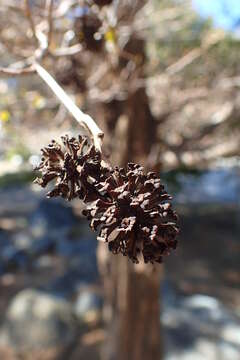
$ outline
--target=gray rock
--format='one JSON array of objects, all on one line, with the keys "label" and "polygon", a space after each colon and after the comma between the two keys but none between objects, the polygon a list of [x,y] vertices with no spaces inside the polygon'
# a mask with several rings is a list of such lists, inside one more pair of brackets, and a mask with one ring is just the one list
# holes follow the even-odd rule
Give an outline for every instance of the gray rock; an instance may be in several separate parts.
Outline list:
[{"label": "gray rock", "polygon": [[91,257],[95,256],[97,245],[96,237],[94,233],[92,236],[84,237],[83,236],[73,240],[69,238],[61,238],[57,241],[56,246],[56,252],[60,255],[71,258]]},{"label": "gray rock", "polygon": [[101,296],[97,294],[93,291],[89,290],[85,290],[81,291],[75,303],[75,311],[77,318],[85,323],[96,323],[100,320],[101,316],[102,300]]},{"label": "gray rock", "polygon": [[1,252],[3,248],[4,249],[7,245],[8,246],[10,241],[10,237],[8,233],[8,232],[5,231],[1,229],[1,226],[0,228],[0,250]]},{"label": "gray rock", "polygon": [[92,284],[96,282],[97,278],[97,271],[90,261],[84,261],[84,259],[78,259],[78,261],[70,265],[64,274],[56,278],[49,284],[48,289],[50,292],[60,297],[67,299],[74,297],[83,286],[87,286],[88,284]]},{"label": "gray rock", "polygon": [[239,350],[230,344],[210,341],[205,339],[200,339],[196,341],[194,349],[190,349],[186,348],[185,350],[172,353],[170,352],[165,356],[165,360],[239,360]]},{"label": "gray rock", "polygon": [[[168,285],[163,293],[164,298],[162,316],[162,322],[165,332],[166,356],[166,360],[234,360],[240,359],[240,318],[217,299],[209,296],[198,294],[186,297],[174,295],[174,291]],[[171,301],[166,301],[170,297]]]},{"label": "gray rock", "polygon": [[43,237],[50,234],[57,236],[55,237],[64,236],[72,227],[76,222],[76,217],[74,216],[72,208],[59,199],[44,199],[39,202],[39,204],[37,208],[30,217],[30,228],[33,236],[37,238],[39,237]]},{"label": "gray rock", "polygon": [[11,187],[9,190],[7,189],[0,190],[0,196],[1,200],[0,205],[0,216],[8,216],[9,213],[11,216],[20,214],[21,216],[30,212],[34,212],[39,200],[43,196],[42,192],[35,192],[28,186],[18,186],[16,187]]},{"label": "gray rock", "polygon": [[[237,347],[233,344],[222,341],[218,345],[218,354],[221,354],[221,357],[217,358],[217,360],[219,359],[224,360],[239,360],[240,356],[240,347]],[[238,333],[239,335],[239,332]]]},{"label": "gray rock", "polygon": [[28,349],[33,350],[41,348],[49,348],[66,347],[74,342],[78,334],[77,323],[70,304],[66,301],[38,290],[28,289],[19,293],[12,301],[7,311],[6,317],[1,331],[0,344],[18,349]]},{"label": "gray rock", "polygon": [[22,249],[18,249],[11,245],[10,245],[4,249],[0,255],[0,261],[2,265],[5,269],[5,271],[14,271],[23,268],[27,265],[28,261],[28,257],[26,252]]},{"label": "gray rock", "polygon": [[[36,209],[29,217],[29,230],[31,237],[31,241],[28,248],[29,253],[32,258],[36,258],[43,255],[50,253],[57,252],[58,255],[65,255],[64,253],[59,254],[57,247],[59,247],[59,243],[66,241],[67,242],[66,238],[71,231],[72,227],[77,223],[77,219],[74,214],[72,208],[60,199],[42,199],[39,203]],[[70,249],[72,244],[69,244]]]},{"label": "gray rock", "polygon": [[[190,203],[194,204],[213,203],[220,203],[222,204],[231,203],[236,205],[239,200],[239,188],[240,184],[239,177],[239,172],[238,168],[218,168],[216,169],[202,172],[197,175],[185,174],[179,174],[177,178],[180,186],[181,190],[175,197],[175,201],[178,203]],[[226,182],[229,186],[225,187]]]},{"label": "gray rock", "polygon": [[228,323],[230,324],[226,324],[223,328],[221,334],[222,339],[238,347],[238,348],[240,352],[240,324],[232,323]]}]

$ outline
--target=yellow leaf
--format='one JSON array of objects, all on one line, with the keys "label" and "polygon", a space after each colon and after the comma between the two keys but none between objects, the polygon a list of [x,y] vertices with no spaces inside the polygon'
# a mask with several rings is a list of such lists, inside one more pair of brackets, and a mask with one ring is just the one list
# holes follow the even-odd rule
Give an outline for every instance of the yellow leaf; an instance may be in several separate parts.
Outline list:
[{"label": "yellow leaf", "polygon": [[114,29],[112,28],[111,28],[105,33],[104,38],[105,36],[105,41],[107,42],[116,43],[116,34]]},{"label": "yellow leaf", "polygon": [[46,99],[41,96],[42,95],[37,94],[37,96],[36,94],[33,100],[33,104],[34,108],[39,109],[37,110],[43,109],[46,105]]},{"label": "yellow leaf", "polygon": [[11,116],[9,111],[8,110],[4,110],[0,112],[0,121],[3,122],[7,122],[9,121]]}]

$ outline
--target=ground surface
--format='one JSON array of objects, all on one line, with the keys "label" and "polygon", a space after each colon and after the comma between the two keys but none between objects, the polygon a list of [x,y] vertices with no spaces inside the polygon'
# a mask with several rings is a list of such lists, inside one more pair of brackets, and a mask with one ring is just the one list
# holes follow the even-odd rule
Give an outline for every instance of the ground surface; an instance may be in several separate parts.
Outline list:
[{"label": "ground surface", "polygon": [[[163,303],[162,319],[165,331],[166,356],[167,360],[182,359],[237,360],[240,356],[240,266],[239,258],[240,248],[239,206],[233,202],[212,204],[178,204],[181,222],[181,232],[179,248],[166,262],[164,283],[162,287]],[[49,207],[48,202],[42,205],[43,194],[35,191],[31,186],[17,187],[1,189],[0,218],[0,257],[5,258],[14,249],[32,249],[33,239],[38,241],[40,251],[49,242],[59,240],[52,256],[44,256],[29,265],[26,259],[19,260],[19,254],[11,255],[12,266],[10,271],[1,270],[0,285],[0,318],[1,324],[11,299],[23,288],[44,288],[57,293],[73,304],[78,290],[82,285],[96,288],[100,291],[95,261],[95,242],[90,236],[85,223],[65,210],[67,215],[61,221],[61,216],[56,207]],[[69,360],[89,358],[96,359],[99,347],[105,336],[101,326],[86,329],[79,339],[79,344],[69,356]],[[21,359],[10,353],[9,360]],[[41,358],[45,360],[49,356],[43,354]],[[7,360],[7,355],[3,357]]]}]

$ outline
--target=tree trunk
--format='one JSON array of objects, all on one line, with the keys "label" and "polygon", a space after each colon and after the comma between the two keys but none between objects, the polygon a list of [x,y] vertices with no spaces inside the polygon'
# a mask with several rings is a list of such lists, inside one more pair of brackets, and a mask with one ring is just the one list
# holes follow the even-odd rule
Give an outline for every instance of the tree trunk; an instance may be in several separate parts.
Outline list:
[{"label": "tree trunk", "polygon": [[162,358],[162,341],[160,327],[160,315],[159,288],[162,272],[161,268],[155,269],[150,265],[141,264],[139,265],[133,265],[125,258],[120,256],[116,257],[111,256],[110,264],[111,276],[105,277],[105,318],[108,324],[106,341],[103,348],[102,357],[105,360],[157,360]]},{"label": "tree trunk", "polygon": [[[104,316],[107,326],[107,338],[103,350],[102,356],[103,360],[160,360],[162,357],[162,340],[160,324],[160,283],[162,271],[161,264],[155,268],[151,265],[142,264],[134,265],[126,258],[121,255],[109,255],[106,244],[100,244],[98,252],[99,267],[103,279],[105,298],[105,303]],[[129,161],[137,161],[143,163],[150,151],[151,147],[155,140],[155,121],[150,110],[146,93],[145,88],[140,88],[129,96],[126,110],[124,118],[120,117],[119,121],[125,124],[121,127],[126,130],[122,134],[122,139],[118,139],[119,133],[115,135],[120,147],[116,152],[118,155],[118,163],[120,163],[119,154],[121,154],[121,165],[125,165]]]}]

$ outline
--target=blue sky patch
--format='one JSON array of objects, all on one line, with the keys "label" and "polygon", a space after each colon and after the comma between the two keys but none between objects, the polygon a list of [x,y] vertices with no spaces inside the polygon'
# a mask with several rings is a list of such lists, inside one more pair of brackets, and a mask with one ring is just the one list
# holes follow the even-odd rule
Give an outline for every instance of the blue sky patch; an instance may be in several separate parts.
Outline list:
[{"label": "blue sky patch", "polygon": [[240,27],[240,0],[192,0],[193,6],[196,11],[203,17],[206,18],[211,17],[215,26],[223,28],[227,30],[234,30]]}]

